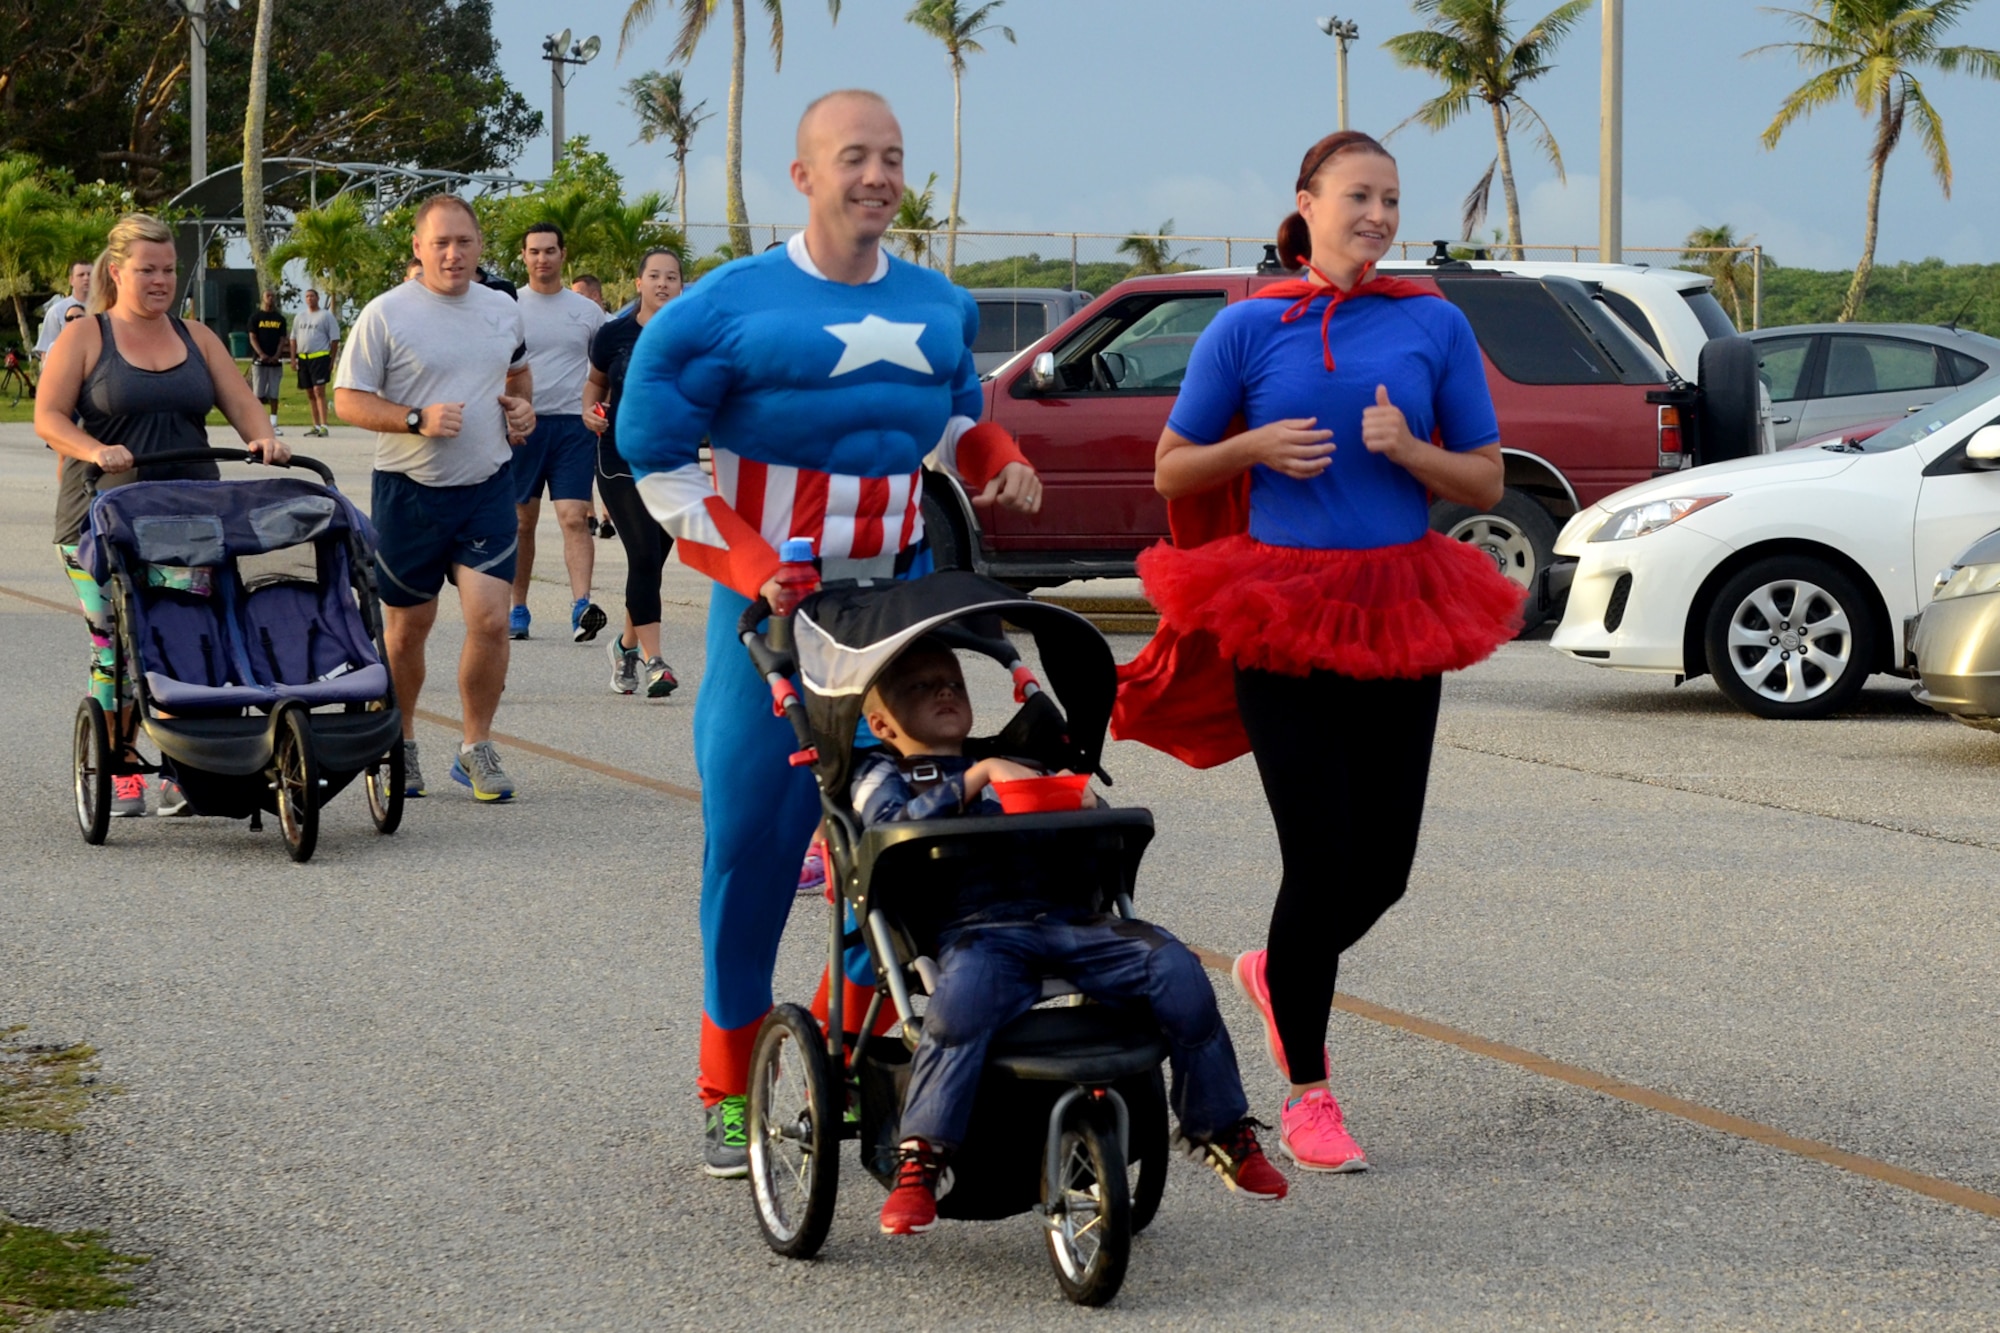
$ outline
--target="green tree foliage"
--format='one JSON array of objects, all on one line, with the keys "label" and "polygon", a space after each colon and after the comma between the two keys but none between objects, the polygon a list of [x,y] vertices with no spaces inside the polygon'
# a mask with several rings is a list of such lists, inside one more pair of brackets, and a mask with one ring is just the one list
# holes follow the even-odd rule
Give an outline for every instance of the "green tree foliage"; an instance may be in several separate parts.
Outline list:
[{"label": "green tree foliage", "polygon": [[1501,180],[1510,236],[1516,258],[1523,257],[1521,221],[1509,137],[1516,114],[1533,125],[1536,142],[1563,179],[1564,170],[1558,145],[1542,116],[1519,94],[1524,85],[1550,72],[1553,49],[1596,0],[1567,0],[1517,37],[1511,29],[1508,0],[1413,0],[1412,8],[1427,21],[1424,28],[1392,38],[1383,45],[1400,64],[1430,73],[1444,84],[1444,91],[1424,103],[1395,130],[1415,121],[1435,132],[1447,127],[1479,103],[1487,104],[1493,124],[1497,155],[1462,203],[1462,239],[1471,240],[1485,219],[1496,170]]},{"label": "green tree foliage", "polygon": [[[742,114],[747,54],[746,0],[729,0],[732,39],[731,76],[727,105],[725,152],[726,221],[733,225],[731,245],[736,253],[749,254],[752,244],[742,186]],[[721,0],[667,0],[682,20],[671,50],[671,58],[682,65],[690,61]],[[620,31],[619,55],[652,20],[661,0],[630,0]],[[782,0],[760,0],[770,23],[770,42],[774,71],[781,69],[784,41]],[[827,0],[831,19],[838,21],[841,0]]]},{"label": "green tree foliage", "polygon": [[922,265],[929,263],[934,242],[933,234],[943,225],[933,215],[937,174],[933,172],[928,175],[923,191],[906,186],[887,239],[889,244],[911,262]]},{"label": "green tree foliage", "polygon": [[[1036,252],[1025,255],[962,263],[953,276],[956,284],[968,288],[1021,287],[1067,289],[1072,285],[1072,266],[1067,256],[1045,257]],[[1131,265],[1126,262],[1083,262],[1076,267],[1076,289],[1099,295],[1131,274]]]},{"label": "green tree foliage", "polygon": [[[1681,267],[1706,274],[1714,280],[1714,293],[1729,313],[1739,329],[1750,327],[1745,308],[1756,280],[1751,261],[1740,254],[1725,253],[1753,243],[1754,237],[1737,238],[1730,223],[1694,228],[1686,238]],[[1761,261],[1767,274],[1776,266],[1776,262],[1766,253]]]},{"label": "green tree foliage", "polygon": [[32,347],[34,340],[23,297],[37,290],[43,273],[47,270],[64,239],[60,197],[50,188],[33,160],[22,155],[0,160],[0,294],[10,298],[21,345]]},{"label": "green tree foliage", "polygon": [[681,70],[651,71],[630,80],[625,86],[626,95],[639,121],[638,142],[650,144],[663,139],[671,146],[670,154],[676,165],[676,190],[674,198],[674,212],[684,225],[687,220],[687,179],[686,162],[694,136],[701,124],[713,117],[704,113],[705,101],[688,105]]},{"label": "green tree foliage", "polygon": [[[364,302],[377,293],[368,289],[383,277],[390,245],[389,234],[370,225],[357,197],[345,193],[326,205],[297,214],[289,238],[272,249],[268,266],[273,277],[295,259],[304,267],[314,284],[326,295],[328,306],[344,324],[353,316],[341,309],[344,301]],[[393,265],[394,280],[401,279],[402,256],[410,254],[407,228],[401,232],[402,242]]]},{"label": "green tree foliage", "polygon": [[[266,154],[413,164],[463,170],[501,170],[541,128],[541,118],[500,74],[490,0],[282,0],[273,16]],[[0,47],[0,151],[26,151],[82,180],[107,179],[130,188],[141,207],[155,206],[187,185],[187,20],[178,7],[155,0],[88,0],[28,5],[34,21],[9,26],[9,42]],[[210,161],[225,166],[239,162],[257,15],[213,4],[210,12],[209,85]]]},{"label": "green tree foliage", "polygon": [[969,10],[962,8],[959,0],[919,0],[907,14],[905,20],[941,42],[947,51],[954,93],[953,142],[953,173],[947,225],[945,272],[949,276],[955,272],[962,176],[962,79],[968,54],[982,53],[984,48],[978,38],[986,32],[999,32],[1011,45],[1016,39],[1011,28],[989,21],[1006,0],[992,0]]},{"label": "green tree foliage", "polygon": [[[1902,322],[1942,325],[1957,321],[1957,326],[2000,337],[2000,265],[1948,265],[1938,258],[1874,268],[1860,316],[1870,322]],[[1841,311],[1852,276],[1849,272],[1767,267],[1763,280],[1763,326],[1833,322]]]},{"label": "green tree foliage", "polygon": [[1947,198],[1952,185],[1952,169],[1941,118],[1915,74],[1928,67],[1942,73],[1965,72],[1988,79],[2000,78],[2000,51],[1940,43],[1943,33],[1972,9],[1974,0],[1815,0],[1810,11],[1777,11],[1802,33],[1802,40],[1759,47],[1749,54],[1785,50],[1814,75],[1788,95],[1762,137],[1765,148],[1774,150],[1788,126],[1839,99],[1851,99],[1864,118],[1874,119],[1874,135],[1869,154],[1870,178],[1863,250],[1838,316],[1841,321],[1856,319],[1868,289],[1878,236],[1880,198],[1886,163],[1900,141],[1907,120],[1912,120],[1932,171]]},{"label": "green tree foliage", "polygon": [[1132,261],[1127,277],[1171,272],[1185,266],[1179,264],[1180,256],[1171,250],[1171,240],[1174,230],[1174,220],[1170,218],[1163,222],[1155,233],[1136,233],[1125,238],[1116,247],[1116,253],[1131,255]]}]

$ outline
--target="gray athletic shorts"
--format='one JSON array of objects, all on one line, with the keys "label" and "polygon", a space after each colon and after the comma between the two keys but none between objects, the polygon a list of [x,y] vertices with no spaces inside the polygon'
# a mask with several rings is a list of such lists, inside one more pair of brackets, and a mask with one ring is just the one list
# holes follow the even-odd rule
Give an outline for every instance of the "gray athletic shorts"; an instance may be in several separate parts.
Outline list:
[{"label": "gray athletic shorts", "polygon": [[278,400],[281,394],[283,371],[283,364],[266,365],[253,363],[251,367],[253,391],[257,399],[266,403]]}]

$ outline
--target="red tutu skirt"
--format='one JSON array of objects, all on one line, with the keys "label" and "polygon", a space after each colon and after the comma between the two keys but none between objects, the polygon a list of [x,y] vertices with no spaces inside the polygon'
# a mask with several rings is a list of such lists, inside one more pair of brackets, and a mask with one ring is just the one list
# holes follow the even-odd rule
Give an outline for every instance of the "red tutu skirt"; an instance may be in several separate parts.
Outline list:
[{"label": "red tutu skirt", "polygon": [[1364,550],[1320,550],[1268,546],[1240,533],[1191,547],[1158,545],[1141,554],[1137,564],[1148,598],[1161,614],[1161,630],[1137,659],[1120,668],[1120,688],[1111,731],[1121,739],[1139,740],[1201,768],[1228,761],[1249,749],[1235,710],[1233,669],[1240,666],[1299,677],[1320,669],[1359,679],[1414,679],[1471,666],[1517,635],[1524,592],[1475,549],[1429,531],[1414,543]]}]

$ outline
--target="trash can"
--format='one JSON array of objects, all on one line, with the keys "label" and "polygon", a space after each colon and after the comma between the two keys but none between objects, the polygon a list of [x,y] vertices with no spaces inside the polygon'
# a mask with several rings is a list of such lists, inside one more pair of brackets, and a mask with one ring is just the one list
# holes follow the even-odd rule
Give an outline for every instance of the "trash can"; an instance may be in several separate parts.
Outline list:
[{"label": "trash can", "polygon": [[250,341],[247,332],[237,331],[228,334],[228,343],[232,357],[239,359],[248,359],[251,354]]}]

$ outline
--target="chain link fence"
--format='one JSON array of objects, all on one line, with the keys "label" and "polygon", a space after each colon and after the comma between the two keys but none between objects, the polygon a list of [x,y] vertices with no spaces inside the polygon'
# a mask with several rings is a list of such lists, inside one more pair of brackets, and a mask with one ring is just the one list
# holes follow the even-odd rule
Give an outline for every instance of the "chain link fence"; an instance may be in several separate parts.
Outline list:
[{"label": "chain link fence", "polygon": [[[1100,294],[1116,283],[1135,274],[1253,266],[1265,258],[1269,238],[1060,232],[958,231],[955,240],[945,231],[890,231],[884,241],[898,257],[950,273],[959,284],[971,288],[1012,287],[1063,288]],[[691,277],[732,258],[782,244],[803,228],[795,224],[752,223],[739,228],[713,222],[685,226]],[[1760,326],[1763,259],[1761,246],[1707,249],[1625,246],[1625,262],[1671,267],[1687,263],[1690,254],[1728,256],[1744,270],[1737,285],[1748,289],[1749,327]],[[1444,242],[1451,257],[1552,262],[1594,262],[1597,246],[1529,244],[1518,248],[1495,242]],[[1398,241],[1398,259],[1418,260],[1433,256],[1439,241]]]}]

